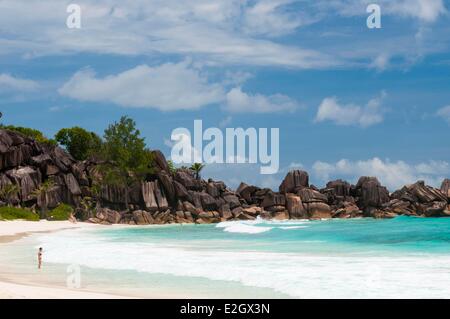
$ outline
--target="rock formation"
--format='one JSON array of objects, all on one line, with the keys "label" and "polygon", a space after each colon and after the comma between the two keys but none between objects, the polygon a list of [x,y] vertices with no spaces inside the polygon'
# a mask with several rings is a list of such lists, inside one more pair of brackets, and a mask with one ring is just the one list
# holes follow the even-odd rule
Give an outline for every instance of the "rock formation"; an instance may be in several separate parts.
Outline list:
[{"label": "rock formation", "polygon": [[[309,184],[309,177],[306,171],[294,170],[288,173],[280,185],[278,193],[269,189],[241,183],[236,191],[231,190],[222,182],[210,179],[206,181],[195,178],[194,172],[188,169],[178,169],[172,174],[164,155],[159,151],[153,151],[155,172],[144,181],[130,186],[120,185],[109,185],[102,182],[102,174],[99,168],[102,163],[94,160],[76,161],[61,148],[42,145],[18,133],[6,130],[0,130],[0,189],[10,184],[18,184],[20,191],[9,198],[10,203],[36,209],[45,206],[51,209],[63,202],[74,206],[77,218],[95,223],[140,225],[174,223],[194,223],[204,224],[230,220],[252,220],[258,217],[269,219],[310,219],[367,217],[380,218],[390,218],[400,215],[432,217],[441,217],[450,216],[450,178],[444,181],[440,189],[433,188],[420,181],[414,184],[405,186],[391,194],[375,177],[361,177],[355,186],[343,180],[330,181],[320,190]],[[46,191],[45,196],[36,196],[35,190],[47,181],[51,181],[51,188]],[[0,205],[7,204],[0,201]]]}]

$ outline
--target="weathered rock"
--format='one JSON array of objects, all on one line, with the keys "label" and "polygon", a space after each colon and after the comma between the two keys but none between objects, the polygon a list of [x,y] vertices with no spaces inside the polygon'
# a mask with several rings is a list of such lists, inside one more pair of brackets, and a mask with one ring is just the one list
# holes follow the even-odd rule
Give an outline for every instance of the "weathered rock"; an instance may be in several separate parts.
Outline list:
[{"label": "weathered rock", "polygon": [[408,215],[406,216],[416,215],[416,211],[414,207],[410,201],[407,201],[399,199],[393,199],[387,203],[383,205],[383,209],[394,213],[400,215]]},{"label": "weathered rock", "polygon": [[414,184],[406,186],[406,188],[410,194],[414,195],[419,201],[421,203],[430,203],[436,201],[447,201],[447,196],[439,190],[425,185],[424,181],[419,181]]},{"label": "weathered rock", "polygon": [[12,146],[5,152],[0,152],[0,170],[2,170],[10,168],[14,168],[22,165],[26,165],[31,158],[34,154],[32,146],[25,144],[16,146]]},{"label": "weathered rock", "polygon": [[323,194],[318,191],[308,188],[304,188],[300,190],[297,193],[303,203],[307,203],[320,202],[326,203],[327,201],[327,196]]},{"label": "weathered rock", "polygon": [[226,202],[227,203],[229,204],[231,209],[232,209],[241,205],[241,204],[238,197],[235,195],[230,193],[225,195],[224,194],[223,198]]},{"label": "weathered rock", "polygon": [[207,184],[207,192],[210,196],[215,197],[219,197],[220,195],[219,187],[218,189],[215,184],[210,182],[210,183]]},{"label": "weathered rock", "polygon": [[275,206],[266,207],[265,209],[270,212],[273,213],[283,211],[287,210],[285,206],[277,205],[273,205]]},{"label": "weathered rock", "polygon": [[151,211],[157,211],[158,209],[158,203],[157,203],[154,191],[155,189],[155,183],[153,182],[145,182],[143,183],[142,184],[142,192],[144,204],[146,208],[147,209]]},{"label": "weathered rock", "polygon": [[251,206],[253,207],[247,207],[243,208],[243,212],[248,215],[256,217],[257,216],[261,213],[262,209],[261,207]]},{"label": "weathered rock", "polygon": [[447,202],[439,201],[437,201],[432,203],[427,207],[426,208],[424,212],[425,216],[430,217],[439,217],[445,215],[444,212],[447,208]]},{"label": "weathered rock", "polygon": [[308,218],[313,219],[328,219],[332,217],[332,214],[331,209],[328,204],[321,202],[307,202],[309,203],[304,203],[304,206],[307,212],[308,216]]},{"label": "weathered rock", "polygon": [[285,220],[289,219],[289,213],[285,210],[281,211],[275,212],[272,214],[272,218],[275,220]]},{"label": "weathered rock", "polygon": [[62,149],[58,147],[54,147],[51,152],[52,159],[55,164],[60,170],[64,172],[68,172],[73,164],[75,163],[75,160],[66,152]]},{"label": "weathered rock", "polygon": [[450,179],[445,179],[442,183],[440,190],[445,194],[443,195],[447,195],[448,200],[450,201]]},{"label": "weathered rock", "polygon": [[103,185],[101,188],[100,195],[101,199],[109,203],[118,204],[125,204],[126,200],[126,193],[127,191],[125,187],[121,185]]},{"label": "weathered rock", "polygon": [[363,217],[363,212],[353,203],[348,202],[344,202],[343,208],[338,209],[334,211],[332,217],[335,218],[352,218]]},{"label": "weathered rock", "polygon": [[169,203],[174,204],[176,201],[176,192],[172,177],[165,171],[162,171],[158,173],[158,177],[160,184],[161,184],[165,194]]},{"label": "weathered rock", "polygon": [[304,207],[300,197],[290,193],[286,194],[286,207],[288,211],[289,215],[291,219],[301,219],[308,218],[307,213]]},{"label": "weathered rock", "polygon": [[196,179],[193,175],[192,171],[188,170],[180,170],[182,169],[178,170],[177,171],[175,175],[175,180],[182,184],[187,190],[201,191],[202,189],[202,185],[201,181]]},{"label": "weathered rock", "polygon": [[223,218],[225,220],[231,219],[233,216],[231,211],[230,208],[229,204],[225,203],[227,204],[222,205],[219,209],[219,213],[221,218]]},{"label": "weathered rock", "polygon": [[334,180],[336,181],[331,181],[326,184],[326,188],[328,189],[332,189],[335,196],[340,196],[345,197],[350,196],[351,185],[347,182],[342,180]]},{"label": "weathered rock", "polygon": [[[9,178],[5,175],[4,174],[0,174],[0,189],[2,189],[7,186],[13,184]],[[19,193],[15,193],[17,194],[11,194],[9,199],[11,203],[16,204],[19,202],[20,202]],[[6,200],[6,198],[3,198],[3,200]]]},{"label": "weathered rock", "polygon": [[247,214],[245,212],[241,213],[239,216],[238,215],[236,219],[241,220],[255,220],[256,218],[256,217],[249,214]]},{"label": "weathered rock", "polygon": [[106,221],[111,224],[118,224],[121,219],[121,215],[119,212],[106,208],[101,208],[97,210],[96,214],[96,218],[97,218],[103,221]]},{"label": "weathered rock", "polygon": [[197,217],[202,211],[202,210],[197,208],[189,202],[188,201],[184,201],[183,204],[185,211],[188,211],[193,217]]},{"label": "weathered rock", "polygon": [[265,208],[273,206],[285,206],[286,204],[285,197],[283,194],[275,193],[271,191],[265,195],[264,199],[261,204],[261,207]]},{"label": "weathered rock", "polygon": [[360,178],[356,186],[357,191],[360,196],[359,201],[359,207],[363,209],[376,208],[381,208],[383,204],[387,203],[390,199],[388,190],[380,184],[376,177],[365,177]]},{"label": "weathered rock", "polygon": [[255,192],[259,190],[259,188],[255,186],[249,185],[248,185],[245,183],[241,183],[236,191],[236,193],[240,196],[245,199],[246,202],[250,204],[256,203],[256,202],[253,197],[254,197]]},{"label": "weathered rock", "polygon": [[202,193],[197,193],[200,198],[201,202],[201,206],[206,210],[217,210],[218,208],[217,203],[213,196],[205,192],[200,192]]},{"label": "weathered rock", "polygon": [[64,175],[64,177],[65,183],[71,195],[76,196],[80,196],[81,194],[81,190],[78,183],[73,174],[69,173],[70,174]]},{"label": "weathered rock", "polygon": [[[90,184],[89,179],[86,172],[86,162],[77,162],[76,164],[72,165],[71,169],[72,169],[73,174],[78,182],[80,186],[89,186]],[[52,174],[47,174],[50,175]]]},{"label": "weathered rock", "polygon": [[111,223],[107,222],[109,221],[104,220],[94,217],[87,219],[87,222],[95,224],[97,224],[110,225]]},{"label": "weathered rock", "polygon": [[237,207],[233,209],[232,210],[231,212],[233,216],[235,218],[242,213],[243,213],[243,208],[241,207]]},{"label": "weathered rock", "polygon": [[33,168],[29,166],[24,167],[7,171],[6,174],[9,178],[11,180],[20,187],[20,197],[21,201],[25,201],[32,200],[33,198],[32,194],[34,190],[36,190],[41,183],[41,175],[40,171]]},{"label": "weathered rock", "polygon": [[157,168],[161,171],[169,172],[169,167],[164,155],[163,155],[161,151],[157,150],[153,151],[152,152],[152,156]]},{"label": "weathered rock", "polygon": [[392,212],[380,210],[377,209],[372,211],[371,216],[372,217],[376,219],[389,219],[397,217],[397,214]]},{"label": "weathered rock", "polygon": [[173,181],[173,185],[175,190],[176,196],[178,198],[183,199],[181,200],[186,200],[190,198],[189,194],[186,188],[180,183],[176,181]]},{"label": "weathered rock", "polygon": [[150,213],[146,211],[140,210],[136,210],[138,211],[133,211],[132,215],[133,217],[134,222],[138,225],[142,225],[153,224],[154,220]]},{"label": "weathered rock", "polygon": [[169,205],[164,192],[159,183],[157,179],[154,183],[154,193],[158,204],[159,210],[167,210],[169,207]]},{"label": "weathered rock", "polygon": [[281,184],[278,190],[282,193],[295,193],[301,189],[309,186],[309,176],[307,172],[299,170],[293,170],[287,174],[285,178]]}]

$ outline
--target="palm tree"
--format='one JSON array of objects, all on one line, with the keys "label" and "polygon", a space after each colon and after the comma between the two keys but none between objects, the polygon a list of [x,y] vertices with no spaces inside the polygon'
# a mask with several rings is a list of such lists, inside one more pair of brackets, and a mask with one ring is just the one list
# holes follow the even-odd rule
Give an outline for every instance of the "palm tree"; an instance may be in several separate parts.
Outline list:
[{"label": "palm tree", "polygon": [[54,182],[50,180],[47,180],[47,181],[41,184],[38,188],[34,190],[33,195],[35,195],[40,203],[41,212],[40,213],[40,218],[42,219],[46,219],[47,217],[47,209],[48,211],[47,202],[47,195],[49,191],[50,190],[55,186]]},{"label": "palm tree", "polygon": [[200,179],[200,174],[201,170],[205,167],[205,165],[201,163],[195,163],[189,168],[195,172],[195,177],[197,180]]},{"label": "palm tree", "polygon": [[11,207],[13,198],[18,194],[20,190],[18,185],[16,184],[6,184],[0,191],[0,198],[4,199],[7,203],[9,207],[10,205]]}]

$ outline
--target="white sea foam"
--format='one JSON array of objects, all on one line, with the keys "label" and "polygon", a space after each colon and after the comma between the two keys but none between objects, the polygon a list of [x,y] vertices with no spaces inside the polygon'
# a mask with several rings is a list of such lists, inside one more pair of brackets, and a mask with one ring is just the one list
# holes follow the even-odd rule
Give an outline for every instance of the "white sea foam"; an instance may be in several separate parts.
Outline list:
[{"label": "white sea foam", "polygon": [[[77,264],[94,268],[120,270],[135,270],[141,273],[136,276],[148,273],[195,277],[200,277],[208,279],[238,282],[248,286],[270,288],[278,292],[301,298],[447,298],[450,294],[450,256],[418,256],[402,255],[391,257],[380,256],[376,257],[360,256],[330,256],[273,252],[254,252],[246,250],[244,245],[237,251],[225,251],[208,245],[207,238],[203,248],[180,246],[168,239],[167,244],[155,243],[119,242],[100,237],[93,232],[75,230],[43,235],[40,245],[45,247],[45,261],[54,263]],[[234,227],[221,224],[220,228]],[[220,281],[215,283],[220,289]]]},{"label": "white sea foam", "polygon": [[306,228],[309,226],[282,226],[278,228],[286,230],[297,229]]},{"label": "white sea foam", "polygon": [[241,233],[254,234],[263,233],[271,230],[273,228],[271,227],[257,226],[260,222],[256,220],[254,221],[234,221],[222,222],[216,225],[216,228],[223,228],[223,231],[233,233]]},{"label": "white sea foam", "polygon": [[224,228],[225,233],[226,232],[235,233],[241,233],[254,234],[263,233],[271,230],[273,228],[271,227],[265,227],[257,226],[242,224],[234,224]]}]

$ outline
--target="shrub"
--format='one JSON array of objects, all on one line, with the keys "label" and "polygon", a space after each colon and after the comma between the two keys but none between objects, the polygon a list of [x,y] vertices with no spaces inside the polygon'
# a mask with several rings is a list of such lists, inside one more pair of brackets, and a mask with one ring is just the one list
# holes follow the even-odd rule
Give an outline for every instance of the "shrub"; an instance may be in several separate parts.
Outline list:
[{"label": "shrub", "polygon": [[2,129],[6,129],[11,131],[15,131],[35,140],[39,143],[51,146],[55,146],[57,144],[55,140],[46,138],[43,133],[38,130],[30,128],[17,126],[9,125],[0,125],[1,130]]},{"label": "shrub", "polygon": [[49,212],[48,213],[48,219],[51,220],[61,221],[68,220],[69,217],[72,212],[73,214],[73,208],[69,205],[65,204],[61,204]]},{"label": "shrub", "polygon": [[11,207],[0,207],[0,220],[12,220],[21,219],[29,221],[39,221],[39,216],[35,213],[29,210],[21,208]]}]

